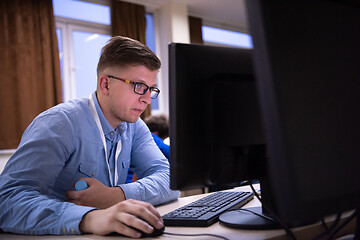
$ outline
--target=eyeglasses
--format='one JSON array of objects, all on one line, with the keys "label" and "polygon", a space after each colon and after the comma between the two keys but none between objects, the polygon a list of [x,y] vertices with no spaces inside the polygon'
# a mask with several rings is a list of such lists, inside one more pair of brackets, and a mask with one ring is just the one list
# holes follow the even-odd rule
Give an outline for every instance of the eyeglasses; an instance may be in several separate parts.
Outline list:
[{"label": "eyeglasses", "polygon": [[160,92],[160,91],[158,88],[154,87],[150,87],[143,83],[139,82],[134,82],[129,80],[125,80],[111,75],[109,75],[107,77],[122,81],[126,83],[129,83],[134,85],[134,92],[140,95],[143,95],[149,90],[151,94],[151,98],[154,99],[156,99],[158,96]]}]

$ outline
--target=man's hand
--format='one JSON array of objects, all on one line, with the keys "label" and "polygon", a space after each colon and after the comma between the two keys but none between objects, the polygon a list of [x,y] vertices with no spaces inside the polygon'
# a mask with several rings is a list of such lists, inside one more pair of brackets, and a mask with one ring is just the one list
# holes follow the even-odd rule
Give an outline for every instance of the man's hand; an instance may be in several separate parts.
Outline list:
[{"label": "man's hand", "polygon": [[88,184],[88,188],[84,190],[78,191],[68,191],[66,194],[67,201],[74,203],[78,205],[88,206],[95,207],[99,209],[104,209],[112,206],[119,202],[125,200],[125,195],[120,187],[108,187],[103,184],[94,178],[80,178]]},{"label": "man's hand", "polygon": [[[91,211],[85,214],[79,226],[80,230],[85,233],[91,233],[99,235],[106,235],[115,232],[133,238],[140,238],[141,234],[130,227],[133,227],[147,233],[152,233],[154,229],[152,226],[159,229],[163,226],[163,222],[159,213],[151,204],[131,199],[129,199],[118,203],[111,207],[106,209]],[[147,221],[147,223],[137,217],[138,216]]]}]

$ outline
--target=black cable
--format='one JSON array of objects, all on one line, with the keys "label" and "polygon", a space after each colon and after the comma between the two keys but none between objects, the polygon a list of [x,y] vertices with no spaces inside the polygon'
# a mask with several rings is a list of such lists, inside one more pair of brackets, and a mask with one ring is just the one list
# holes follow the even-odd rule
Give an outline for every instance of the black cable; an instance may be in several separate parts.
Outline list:
[{"label": "black cable", "polygon": [[265,219],[266,220],[273,222],[277,224],[277,223],[274,219],[269,217],[265,215],[260,214],[249,209],[243,208],[239,208],[241,209],[234,209],[229,211],[229,212],[234,211],[246,211],[251,213],[255,215]]},{"label": "black cable", "polygon": [[347,219],[346,219],[336,228],[329,234],[329,239],[332,239],[338,231],[339,231],[354,218],[359,216],[360,214],[360,209],[355,210]]},{"label": "black cable", "polygon": [[315,237],[313,240],[316,240],[321,238],[325,235],[328,235],[329,237],[330,232],[336,227],[339,222],[341,218],[342,213],[338,213],[336,216],[335,220],[330,227],[327,227],[327,226],[323,218],[321,220],[323,226],[325,230],[326,231],[324,231]]},{"label": "black cable", "polygon": [[174,233],[164,232],[163,234],[171,235],[176,236],[194,237],[195,235],[195,237],[199,236],[199,237],[203,236],[207,236],[219,238],[226,240],[230,240],[229,239],[223,236],[212,234],[203,233],[197,234],[186,234]]},{"label": "black cable", "polygon": [[354,240],[360,240],[360,215],[358,215],[356,220],[355,233]]},{"label": "black cable", "polygon": [[325,231],[329,231],[329,228],[328,228],[326,223],[324,219],[325,218],[321,218],[321,222],[323,227],[324,227]]},{"label": "black cable", "polygon": [[265,205],[264,204],[261,199],[257,192],[255,190],[251,182],[249,182],[249,184],[253,192],[256,197],[260,202],[261,203],[263,208],[267,211],[276,223],[284,229],[287,234],[291,239],[296,240],[296,238],[295,236],[289,227],[280,219],[274,214],[272,210]]}]

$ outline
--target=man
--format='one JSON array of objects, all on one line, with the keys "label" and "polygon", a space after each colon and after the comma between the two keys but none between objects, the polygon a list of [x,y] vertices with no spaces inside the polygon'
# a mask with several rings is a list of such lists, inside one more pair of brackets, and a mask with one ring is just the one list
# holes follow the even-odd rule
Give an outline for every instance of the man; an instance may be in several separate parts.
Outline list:
[{"label": "man", "polygon": [[[131,237],[140,238],[140,233],[132,228],[134,228],[150,234],[155,228],[161,228],[163,224],[160,213],[152,206],[176,199],[180,192],[169,190],[169,163],[154,142],[149,130],[139,116],[157,95],[159,91],[156,87],[156,78],[160,65],[160,60],[145,46],[137,41],[123,37],[113,37],[102,50],[97,69],[97,90],[87,99],[79,99],[58,105],[38,115],[25,131],[17,150],[9,160],[0,178],[0,227],[3,231],[25,234],[54,234],[58,235],[88,233],[104,235],[115,232]],[[129,166],[139,178],[137,182],[124,184]],[[79,191],[74,191],[74,184],[80,179],[85,180],[89,188]]]}]

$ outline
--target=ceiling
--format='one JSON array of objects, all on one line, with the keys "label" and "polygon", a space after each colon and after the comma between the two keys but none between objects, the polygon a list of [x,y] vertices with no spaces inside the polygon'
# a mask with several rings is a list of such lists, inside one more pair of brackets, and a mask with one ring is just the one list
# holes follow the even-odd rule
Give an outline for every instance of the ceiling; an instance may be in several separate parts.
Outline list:
[{"label": "ceiling", "polygon": [[202,18],[206,23],[217,23],[217,25],[230,28],[236,30],[245,31],[248,29],[247,24],[247,19],[245,5],[245,0],[125,0],[129,2],[141,4],[151,8],[155,9],[169,2],[182,3],[188,5],[188,13],[189,15]]}]

